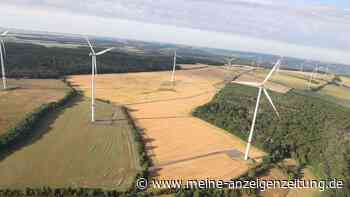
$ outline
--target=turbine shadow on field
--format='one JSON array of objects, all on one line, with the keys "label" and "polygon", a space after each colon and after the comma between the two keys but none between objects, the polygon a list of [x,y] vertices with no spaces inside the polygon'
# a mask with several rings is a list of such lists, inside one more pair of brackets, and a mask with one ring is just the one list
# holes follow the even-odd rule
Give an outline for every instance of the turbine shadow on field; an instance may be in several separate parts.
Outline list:
[{"label": "turbine shadow on field", "polygon": [[156,165],[150,168],[150,171],[151,175],[156,176],[158,175],[158,173],[162,168],[163,167],[180,163],[194,160],[203,158],[217,155],[221,154],[225,154],[231,158],[232,159],[238,159],[243,158],[243,153],[236,149],[227,149],[229,150],[224,150],[212,152],[200,155],[182,159],[171,161],[158,165]]},{"label": "turbine shadow on field", "polygon": [[192,67],[188,68],[181,66],[181,69],[179,70],[200,70],[205,69],[210,67],[208,65],[204,65],[202,66]]},{"label": "turbine shadow on field", "polygon": [[153,120],[153,119],[155,120],[160,119],[158,120],[163,119],[181,119],[185,118],[189,118],[193,117],[189,115],[187,116],[167,116],[151,117],[146,117],[134,118],[134,120]]},{"label": "turbine shadow on field", "polygon": [[216,91],[205,91],[194,95],[182,97],[180,97],[165,99],[153,100],[141,102],[130,103],[124,104],[128,106],[143,104],[146,104],[162,102],[172,101],[181,100],[191,99],[197,97],[205,95]]},{"label": "turbine shadow on field", "polygon": [[0,161],[4,160],[5,159],[9,156],[17,151],[18,151],[27,146],[29,146],[33,144],[44,137],[44,135],[51,131],[52,129],[51,125],[52,125],[59,116],[63,113],[65,109],[70,108],[74,106],[79,102],[83,100],[83,96],[77,95],[76,97],[71,100],[65,105],[61,107],[56,111],[52,113],[48,113],[47,115],[37,122],[36,122],[34,126],[35,128],[26,136],[25,136],[9,146],[8,148],[0,151]]}]

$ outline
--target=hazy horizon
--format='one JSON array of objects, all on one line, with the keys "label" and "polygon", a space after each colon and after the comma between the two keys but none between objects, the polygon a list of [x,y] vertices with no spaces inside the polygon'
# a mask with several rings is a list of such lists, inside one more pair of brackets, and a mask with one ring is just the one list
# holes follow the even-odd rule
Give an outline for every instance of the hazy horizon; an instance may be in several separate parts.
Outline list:
[{"label": "hazy horizon", "polygon": [[67,0],[60,1],[56,0],[3,0],[0,4],[0,10],[2,14],[0,21],[1,27],[51,32],[81,34],[87,34],[99,36],[188,45],[194,46],[282,55],[337,63],[350,64],[350,41],[347,37],[350,33],[350,2],[325,0],[318,1],[286,0],[277,1],[269,0],[219,0],[215,1],[197,0],[169,2],[164,0],[149,1],[123,0],[105,0],[97,2],[87,1],[77,1],[73,4]]}]

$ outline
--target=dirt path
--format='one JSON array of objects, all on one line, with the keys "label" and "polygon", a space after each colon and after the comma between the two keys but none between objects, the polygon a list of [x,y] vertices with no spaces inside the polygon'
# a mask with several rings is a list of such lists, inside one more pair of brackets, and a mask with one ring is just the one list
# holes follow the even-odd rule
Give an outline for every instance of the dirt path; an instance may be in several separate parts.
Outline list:
[{"label": "dirt path", "polygon": [[[210,101],[217,91],[217,87],[232,71],[211,67],[204,67],[197,69],[188,69],[176,72],[176,84],[174,88],[169,84],[170,72],[157,72],[122,74],[99,75],[97,81],[97,97],[110,100],[128,107],[137,124],[144,129],[145,138],[147,149],[154,162],[153,175],[163,179],[169,178],[174,179],[203,179],[207,178],[228,179],[238,176],[246,172],[249,166],[240,156],[245,147],[245,142],[237,137],[230,134],[201,120],[191,116],[191,110]],[[89,96],[90,92],[90,75],[80,76],[71,76],[70,81],[81,89]],[[250,155],[255,158],[261,158],[265,153],[257,149],[253,148]]]}]

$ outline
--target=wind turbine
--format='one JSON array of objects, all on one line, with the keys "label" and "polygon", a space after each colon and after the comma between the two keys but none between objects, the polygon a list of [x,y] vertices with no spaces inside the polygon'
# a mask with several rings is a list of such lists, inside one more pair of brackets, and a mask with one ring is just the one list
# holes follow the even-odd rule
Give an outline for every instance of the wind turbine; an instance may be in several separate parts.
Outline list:
[{"label": "wind turbine", "polygon": [[281,63],[281,59],[279,59],[275,64],[272,69],[266,77],[263,82],[259,83],[249,82],[240,82],[238,83],[242,84],[259,88],[258,89],[258,94],[254,113],[250,131],[248,141],[246,148],[244,159],[247,160],[248,160],[249,153],[252,140],[253,136],[254,129],[260,101],[261,95],[261,94],[263,91],[268,100],[278,117],[279,117],[279,114],[275,106],[272,101],[272,100],[267,91],[265,87],[265,85],[271,77],[272,75],[280,65]]},{"label": "wind turbine", "polygon": [[306,62],[304,62],[300,64],[300,72],[303,72],[304,68],[304,63]]},{"label": "wind turbine", "polygon": [[6,78],[5,65],[4,65],[5,63],[6,53],[4,37],[8,34],[8,31],[3,32],[0,36],[0,59],[1,63],[2,77],[3,85],[3,89],[7,89]]},{"label": "wind turbine", "polygon": [[232,66],[232,61],[238,59],[234,57],[230,57],[232,58],[225,59],[229,62],[228,63],[229,68],[233,67]]},{"label": "wind turbine", "polygon": [[176,52],[176,48],[174,52],[173,63],[173,67],[172,71],[171,80],[172,84],[174,84],[175,78],[176,63],[176,59],[177,55]]},{"label": "wind turbine", "polygon": [[280,72],[281,62],[282,56],[280,60],[279,59],[280,62],[277,67],[276,70],[277,74],[278,73]]},{"label": "wind turbine", "polygon": [[311,83],[313,79],[315,74],[319,72],[318,71],[319,68],[317,64],[316,66],[313,70],[310,76],[308,84],[308,89],[312,88],[311,87]]},{"label": "wind turbine", "polygon": [[89,54],[90,57],[91,55],[92,61],[92,67],[91,84],[91,121],[94,122],[95,122],[95,108],[96,110],[95,101],[95,76],[97,73],[97,64],[96,57],[103,54],[108,52],[114,49],[114,47],[103,50],[97,53],[95,53],[94,49],[87,36],[85,38],[89,46],[91,51]]}]

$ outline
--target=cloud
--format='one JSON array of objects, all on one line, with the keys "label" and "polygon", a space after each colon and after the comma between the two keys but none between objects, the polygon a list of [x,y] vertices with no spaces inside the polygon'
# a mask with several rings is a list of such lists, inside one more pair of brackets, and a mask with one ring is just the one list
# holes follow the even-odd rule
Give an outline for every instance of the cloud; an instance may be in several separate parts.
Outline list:
[{"label": "cloud", "polygon": [[299,0],[295,1],[285,0],[276,1],[268,0],[180,0],[173,1],[165,0],[102,0],[98,1],[94,0],[77,0],[73,3],[69,0],[2,0],[6,3],[21,5],[58,8],[77,13],[114,18],[134,20],[149,23],[169,25],[221,32],[240,34],[265,39],[274,39],[280,41],[300,44],[308,46],[326,47],[350,50],[350,41],[346,37],[350,34],[349,16],[348,11],[339,9],[333,6],[323,6],[312,4],[306,5]]},{"label": "cloud", "polygon": [[[333,49],[337,51],[350,51],[350,40],[347,38],[350,33],[350,16],[349,11],[345,8],[340,8],[335,5],[321,4],[315,0],[306,1],[300,0],[212,0],[178,0],[174,1],[164,0],[88,0],[75,0],[73,4],[71,0],[2,0],[0,5],[9,5],[23,8],[25,10],[35,9],[41,12],[52,10],[56,12],[66,12],[75,15],[89,16],[114,20],[120,19],[130,21],[136,21],[146,23],[196,29],[204,31],[220,32],[230,34],[242,35],[259,39],[268,40],[272,40],[283,43],[288,43],[307,47]],[[103,30],[108,31],[107,25]],[[59,19],[52,17],[52,20],[59,20]],[[51,11],[51,15],[56,14]]]}]

